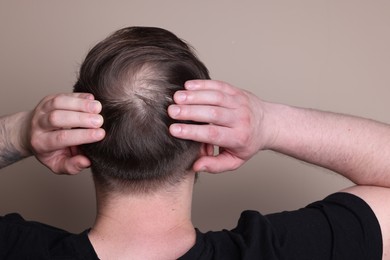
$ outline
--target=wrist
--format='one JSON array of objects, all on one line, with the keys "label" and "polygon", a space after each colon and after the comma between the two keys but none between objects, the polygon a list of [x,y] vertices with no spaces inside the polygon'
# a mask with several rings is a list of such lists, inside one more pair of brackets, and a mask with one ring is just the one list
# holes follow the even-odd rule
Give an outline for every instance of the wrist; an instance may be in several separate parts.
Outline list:
[{"label": "wrist", "polygon": [[28,134],[27,136],[29,125],[28,127],[29,114],[27,111],[18,113],[0,118],[0,169],[14,163],[32,154],[28,147]]},{"label": "wrist", "polygon": [[30,124],[32,115],[32,111],[25,111],[16,114],[14,130],[13,133],[13,142],[15,147],[18,151],[21,156],[23,157],[27,157],[31,155],[32,155],[32,151],[30,143],[30,128],[31,128]]},{"label": "wrist", "polygon": [[25,120],[23,120],[23,124],[22,126],[23,132],[21,136],[21,143],[20,141],[22,151],[25,157],[30,156],[34,153],[33,152],[31,145],[31,140],[30,142],[31,136],[31,132],[30,134],[31,128],[31,121],[33,114],[33,112],[32,111],[23,112],[26,114],[24,114]]},{"label": "wrist", "polygon": [[284,131],[283,126],[283,122],[288,116],[289,107],[285,105],[276,103],[268,102],[263,102],[261,106],[263,113],[263,117],[261,125],[262,129],[260,133],[263,139],[263,145],[261,150],[277,150],[280,145],[281,141],[279,140],[283,139],[282,135]]}]

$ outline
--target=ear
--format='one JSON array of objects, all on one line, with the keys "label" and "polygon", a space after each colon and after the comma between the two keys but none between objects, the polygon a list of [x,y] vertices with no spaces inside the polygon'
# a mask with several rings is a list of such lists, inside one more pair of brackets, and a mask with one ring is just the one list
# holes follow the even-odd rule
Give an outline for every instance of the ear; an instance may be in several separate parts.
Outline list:
[{"label": "ear", "polygon": [[213,156],[214,154],[214,145],[210,144],[202,143],[201,145],[199,157],[206,156]]}]

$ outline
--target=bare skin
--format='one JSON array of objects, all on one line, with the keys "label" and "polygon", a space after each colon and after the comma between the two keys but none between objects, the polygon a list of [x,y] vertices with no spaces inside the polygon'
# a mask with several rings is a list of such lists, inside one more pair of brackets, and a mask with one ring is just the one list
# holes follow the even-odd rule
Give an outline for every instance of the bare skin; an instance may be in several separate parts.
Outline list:
[{"label": "bare skin", "polygon": [[[328,168],[350,179],[359,185],[343,190],[362,198],[370,205],[377,217],[381,227],[383,239],[383,259],[389,259],[390,247],[390,210],[386,202],[390,195],[390,164],[388,159],[390,154],[390,127],[386,124],[366,119],[265,102],[248,92],[219,81],[191,81],[186,83],[186,90],[177,92],[174,97],[176,104],[169,107],[168,112],[172,118],[206,122],[210,125],[195,125],[175,124],[170,127],[171,134],[180,138],[193,140],[208,144],[203,146],[203,151],[185,181],[174,189],[162,189],[152,195],[138,197],[115,194],[106,197],[102,197],[97,186],[98,216],[89,238],[101,258],[110,258],[114,255],[119,259],[130,253],[137,259],[152,259],[162,255],[165,259],[174,258],[186,252],[194,244],[195,236],[190,217],[190,205],[194,172],[200,170],[216,173],[237,169],[260,150],[273,150],[313,164]],[[4,167],[22,158],[33,154],[44,164],[57,173],[74,174],[89,166],[89,160],[76,152],[74,147],[80,144],[101,140],[104,136],[104,131],[100,128],[102,121],[97,114],[100,109],[98,104],[90,97],[72,95],[68,100],[69,95],[61,95],[47,98],[32,112],[25,112],[1,118],[0,123],[1,127],[0,151],[5,151],[15,156],[0,155],[0,167]],[[158,230],[153,224],[152,216],[161,216]],[[217,146],[221,149],[218,155],[210,155],[211,146]],[[144,247],[145,241],[155,246],[156,252]],[[167,242],[176,244],[176,248],[168,250]],[[31,125],[31,131],[24,131],[26,125]],[[116,236],[109,232],[110,227],[116,231]],[[173,193],[184,196],[168,196]],[[180,197],[180,200],[172,200],[172,197]],[[155,228],[156,234],[150,233]],[[125,209],[120,205],[128,205]],[[163,209],[157,206],[164,205]]]},{"label": "bare skin", "polygon": [[197,125],[175,124],[170,127],[171,134],[177,137],[216,145],[220,147],[219,155],[201,157],[194,165],[194,169],[217,173],[235,169],[244,163],[259,151],[268,149],[285,154],[306,162],[330,169],[346,177],[359,185],[343,191],[352,193],[362,198],[370,205],[380,222],[383,239],[383,259],[390,259],[390,208],[385,202],[390,196],[390,134],[390,125],[367,119],[332,113],[294,107],[262,101],[253,94],[220,81],[203,80],[188,81],[185,85],[186,90],[177,92],[174,97],[176,104],[169,107],[168,112],[171,117],[177,119],[197,121],[211,123],[207,125]]},{"label": "bare skin", "polygon": [[78,153],[77,146],[84,143],[96,142],[104,138],[105,132],[100,128],[103,123],[103,118],[98,114],[101,110],[101,106],[99,102],[94,100],[93,96],[89,94],[79,93],[71,94],[59,94],[45,97],[37,106],[33,111],[22,112],[0,118],[0,168],[7,166],[25,157],[33,155],[54,172],[60,174],[75,174],[90,166],[90,159]]},{"label": "bare skin", "polygon": [[194,182],[194,172],[187,174],[186,179],[174,187],[163,188],[151,194],[111,194],[104,197],[99,195],[99,187],[97,191],[98,211],[95,223],[89,234],[90,240],[100,259],[128,259],[130,255],[132,259],[154,259],[163,260],[176,259],[183,255],[195,244],[196,236],[194,227],[191,220],[191,211],[192,193]]}]

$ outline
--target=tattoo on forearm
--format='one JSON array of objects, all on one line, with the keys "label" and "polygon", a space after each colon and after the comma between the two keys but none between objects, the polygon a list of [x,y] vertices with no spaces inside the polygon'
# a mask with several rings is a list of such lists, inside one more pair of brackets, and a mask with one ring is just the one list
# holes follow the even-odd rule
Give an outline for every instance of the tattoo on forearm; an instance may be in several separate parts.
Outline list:
[{"label": "tattoo on forearm", "polygon": [[21,154],[15,147],[10,140],[9,141],[11,135],[10,134],[8,130],[7,132],[5,118],[0,118],[0,168],[2,168],[11,164],[23,158]]}]

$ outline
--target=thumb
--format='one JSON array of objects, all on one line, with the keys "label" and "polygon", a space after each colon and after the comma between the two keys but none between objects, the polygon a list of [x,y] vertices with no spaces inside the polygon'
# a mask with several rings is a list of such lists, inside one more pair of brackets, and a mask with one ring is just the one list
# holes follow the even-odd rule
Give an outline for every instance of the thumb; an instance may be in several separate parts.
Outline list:
[{"label": "thumb", "polygon": [[91,164],[90,160],[86,157],[82,155],[75,155],[77,156],[72,156],[74,157],[64,159],[62,167],[61,166],[62,172],[60,173],[65,174],[74,175],[79,173],[83,170],[89,167]]},{"label": "thumb", "polygon": [[231,154],[223,153],[216,156],[204,156],[200,157],[197,161],[196,160],[193,166],[194,171],[198,172],[203,171],[203,172],[216,173],[222,173],[222,172],[234,170],[240,167],[244,162],[243,160],[237,157],[233,157]]}]

